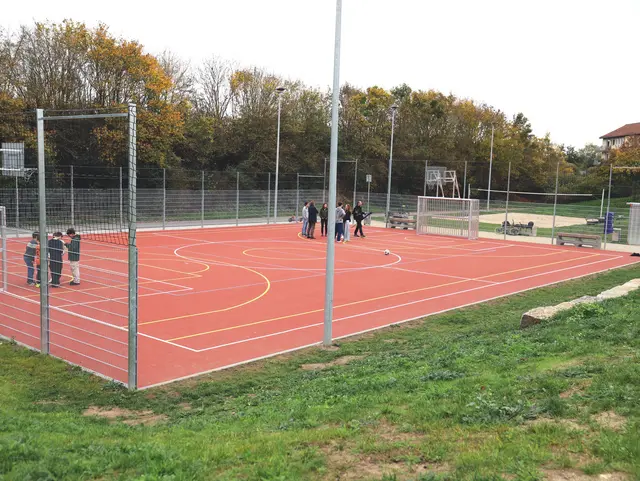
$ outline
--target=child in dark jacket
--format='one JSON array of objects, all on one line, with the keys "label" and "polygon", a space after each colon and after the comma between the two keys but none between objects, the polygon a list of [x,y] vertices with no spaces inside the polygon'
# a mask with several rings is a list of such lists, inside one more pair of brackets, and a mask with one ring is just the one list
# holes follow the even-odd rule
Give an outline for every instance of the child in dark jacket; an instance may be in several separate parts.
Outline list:
[{"label": "child in dark jacket", "polygon": [[57,232],[53,234],[53,238],[48,241],[48,249],[49,265],[51,272],[51,287],[60,287],[60,280],[62,272],[64,250],[65,252],[65,246],[62,240],[62,232]]},{"label": "child in dark jacket", "polygon": [[27,267],[27,285],[31,286],[35,285],[35,280],[34,278],[36,257],[38,246],[38,234],[33,232],[32,238],[27,244],[23,259]]}]

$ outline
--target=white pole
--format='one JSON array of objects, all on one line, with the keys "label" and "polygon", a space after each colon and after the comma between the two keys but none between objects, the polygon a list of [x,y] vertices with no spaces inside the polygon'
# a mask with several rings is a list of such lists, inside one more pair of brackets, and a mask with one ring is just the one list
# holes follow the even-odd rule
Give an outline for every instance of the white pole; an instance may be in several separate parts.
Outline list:
[{"label": "white pole", "polygon": [[509,164],[508,173],[507,197],[506,199],[505,214],[504,234],[503,237],[505,241],[506,239],[507,232],[508,214],[509,203],[510,185],[511,165],[511,161]]},{"label": "white pole", "polygon": [[490,158],[489,177],[488,181],[487,204],[487,210],[491,209],[490,208],[490,195],[491,191],[492,171],[493,155],[494,133],[494,125],[492,125],[491,141],[490,154]]},{"label": "white pole", "polygon": [[394,134],[395,124],[395,116],[397,108],[395,104],[391,107],[392,113],[392,124],[390,144],[390,151],[388,167],[388,186],[386,206],[386,212],[385,216],[386,218],[386,227],[388,228],[389,224],[390,208],[390,195],[391,187],[392,169],[393,147]]},{"label": "white pole", "polygon": [[277,223],[278,207],[278,192],[279,170],[280,141],[281,110],[281,106],[282,92],[284,92],[284,88],[282,87],[277,88],[278,96],[278,104],[277,127],[277,135],[276,158],[275,183],[274,198],[274,223]]},{"label": "white pole", "polygon": [[600,214],[600,218],[602,218],[603,214],[604,203],[605,195],[605,190],[607,189],[603,189],[602,192],[601,205]]},{"label": "white pole", "polygon": [[554,205],[553,214],[552,227],[551,244],[553,245],[554,243],[555,231],[556,220],[557,204],[558,195],[559,177],[559,169],[560,163],[558,162],[557,164],[556,181],[554,199]]},{"label": "white pole", "polygon": [[341,27],[342,0],[336,0],[335,46],[334,55],[334,68],[332,98],[331,135],[329,182],[327,241],[325,288],[324,322],[323,345],[330,346],[332,342],[332,316],[334,289],[335,238],[336,202],[337,195],[336,191],[337,177],[338,137],[338,109],[340,89],[339,71],[340,67]]}]

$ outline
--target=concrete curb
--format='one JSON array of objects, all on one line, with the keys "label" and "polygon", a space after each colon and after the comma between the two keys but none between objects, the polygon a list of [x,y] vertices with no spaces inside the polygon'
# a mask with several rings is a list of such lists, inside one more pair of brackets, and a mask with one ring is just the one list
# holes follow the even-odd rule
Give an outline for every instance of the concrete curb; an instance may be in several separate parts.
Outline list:
[{"label": "concrete curb", "polygon": [[626,283],[603,292],[596,296],[586,296],[570,301],[561,303],[555,306],[538,307],[523,314],[520,323],[520,328],[524,329],[550,319],[561,312],[568,310],[579,304],[589,304],[598,303],[610,299],[622,297],[636,290],[640,289],[640,279],[635,279]]}]

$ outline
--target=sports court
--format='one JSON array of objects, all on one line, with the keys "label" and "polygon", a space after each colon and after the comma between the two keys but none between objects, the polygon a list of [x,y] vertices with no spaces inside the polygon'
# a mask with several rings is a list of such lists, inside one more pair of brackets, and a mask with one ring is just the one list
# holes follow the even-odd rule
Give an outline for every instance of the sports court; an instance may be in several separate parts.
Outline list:
[{"label": "sports court", "polygon": [[[140,388],[144,388],[321,343],[322,339],[324,308],[326,237],[310,240],[301,237],[299,223],[186,230],[139,232],[139,305],[138,312],[139,342],[138,371]],[[639,260],[627,254],[572,247],[532,245],[498,240],[475,240],[429,235],[417,235],[412,231],[368,227],[367,237],[336,245],[334,313],[333,335],[336,339],[583,276],[629,265]],[[50,290],[50,353],[115,380],[127,382],[127,250],[88,240],[83,244],[83,285],[71,289],[64,281],[61,288]],[[40,329],[39,290],[12,282],[0,315],[2,334],[37,349]],[[23,239],[8,239],[9,275],[13,279],[23,275]]]}]

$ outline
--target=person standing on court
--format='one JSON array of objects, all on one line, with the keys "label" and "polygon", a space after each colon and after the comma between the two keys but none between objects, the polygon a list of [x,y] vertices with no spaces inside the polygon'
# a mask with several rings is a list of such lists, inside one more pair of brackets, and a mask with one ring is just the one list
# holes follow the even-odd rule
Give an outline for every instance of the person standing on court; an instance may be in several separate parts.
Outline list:
[{"label": "person standing on court", "polygon": [[344,242],[349,242],[350,240],[350,229],[352,212],[349,204],[346,204],[345,209],[344,208],[345,214],[343,219],[344,229]]},{"label": "person standing on court", "polygon": [[357,206],[353,210],[353,217],[356,223],[356,228],[354,232],[354,237],[366,237],[363,232],[362,225],[364,218],[364,214],[362,206],[362,201],[358,201]]},{"label": "person standing on court", "polygon": [[305,202],[302,211],[302,218],[303,222],[302,229],[302,235],[305,237],[309,236],[308,235],[307,231],[308,227],[308,202]]},{"label": "person standing on court", "polygon": [[319,212],[321,224],[321,236],[326,236],[328,231],[327,229],[328,219],[328,204],[326,203],[325,202]]},{"label": "person standing on court", "polygon": [[314,235],[315,231],[315,227],[317,222],[318,211],[315,205],[315,201],[310,201],[308,211],[308,239],[315,239]]},{"label": "person standing on court", "polygon": [[27,244],[23,259],[27,268],[27,285],[32,286],[36,284],[34,277],[34,267],[36,259],[36,255],[38,247],[38,234],[33,232],[32,238]]},{"label": "person standing on court", "polygon": [[72,274],[72,280],[70,283],[71,286],[76,286],[80,284],[80,242],[81,238],[72,227],[67,230],[67,236],[72,240],[68,243],[64,243],[68,253],[68,258]]},{"label": "person standing on court", "polygon": [[65,246],[62,240],[62,232],[57,232],[53,234],[53,238],[48,241],[48,249],[49,265],[51,272],[51,287],[60,287],[60,281],[63,265],[63,257],[65,249]]},{"label": "person standing on court", "polygon": [[335,224],[335,239],[337,243],[344,239],[344,220],[345,212],[342,206],[342,202],[338,202],[335,213],[336,213]]}]

